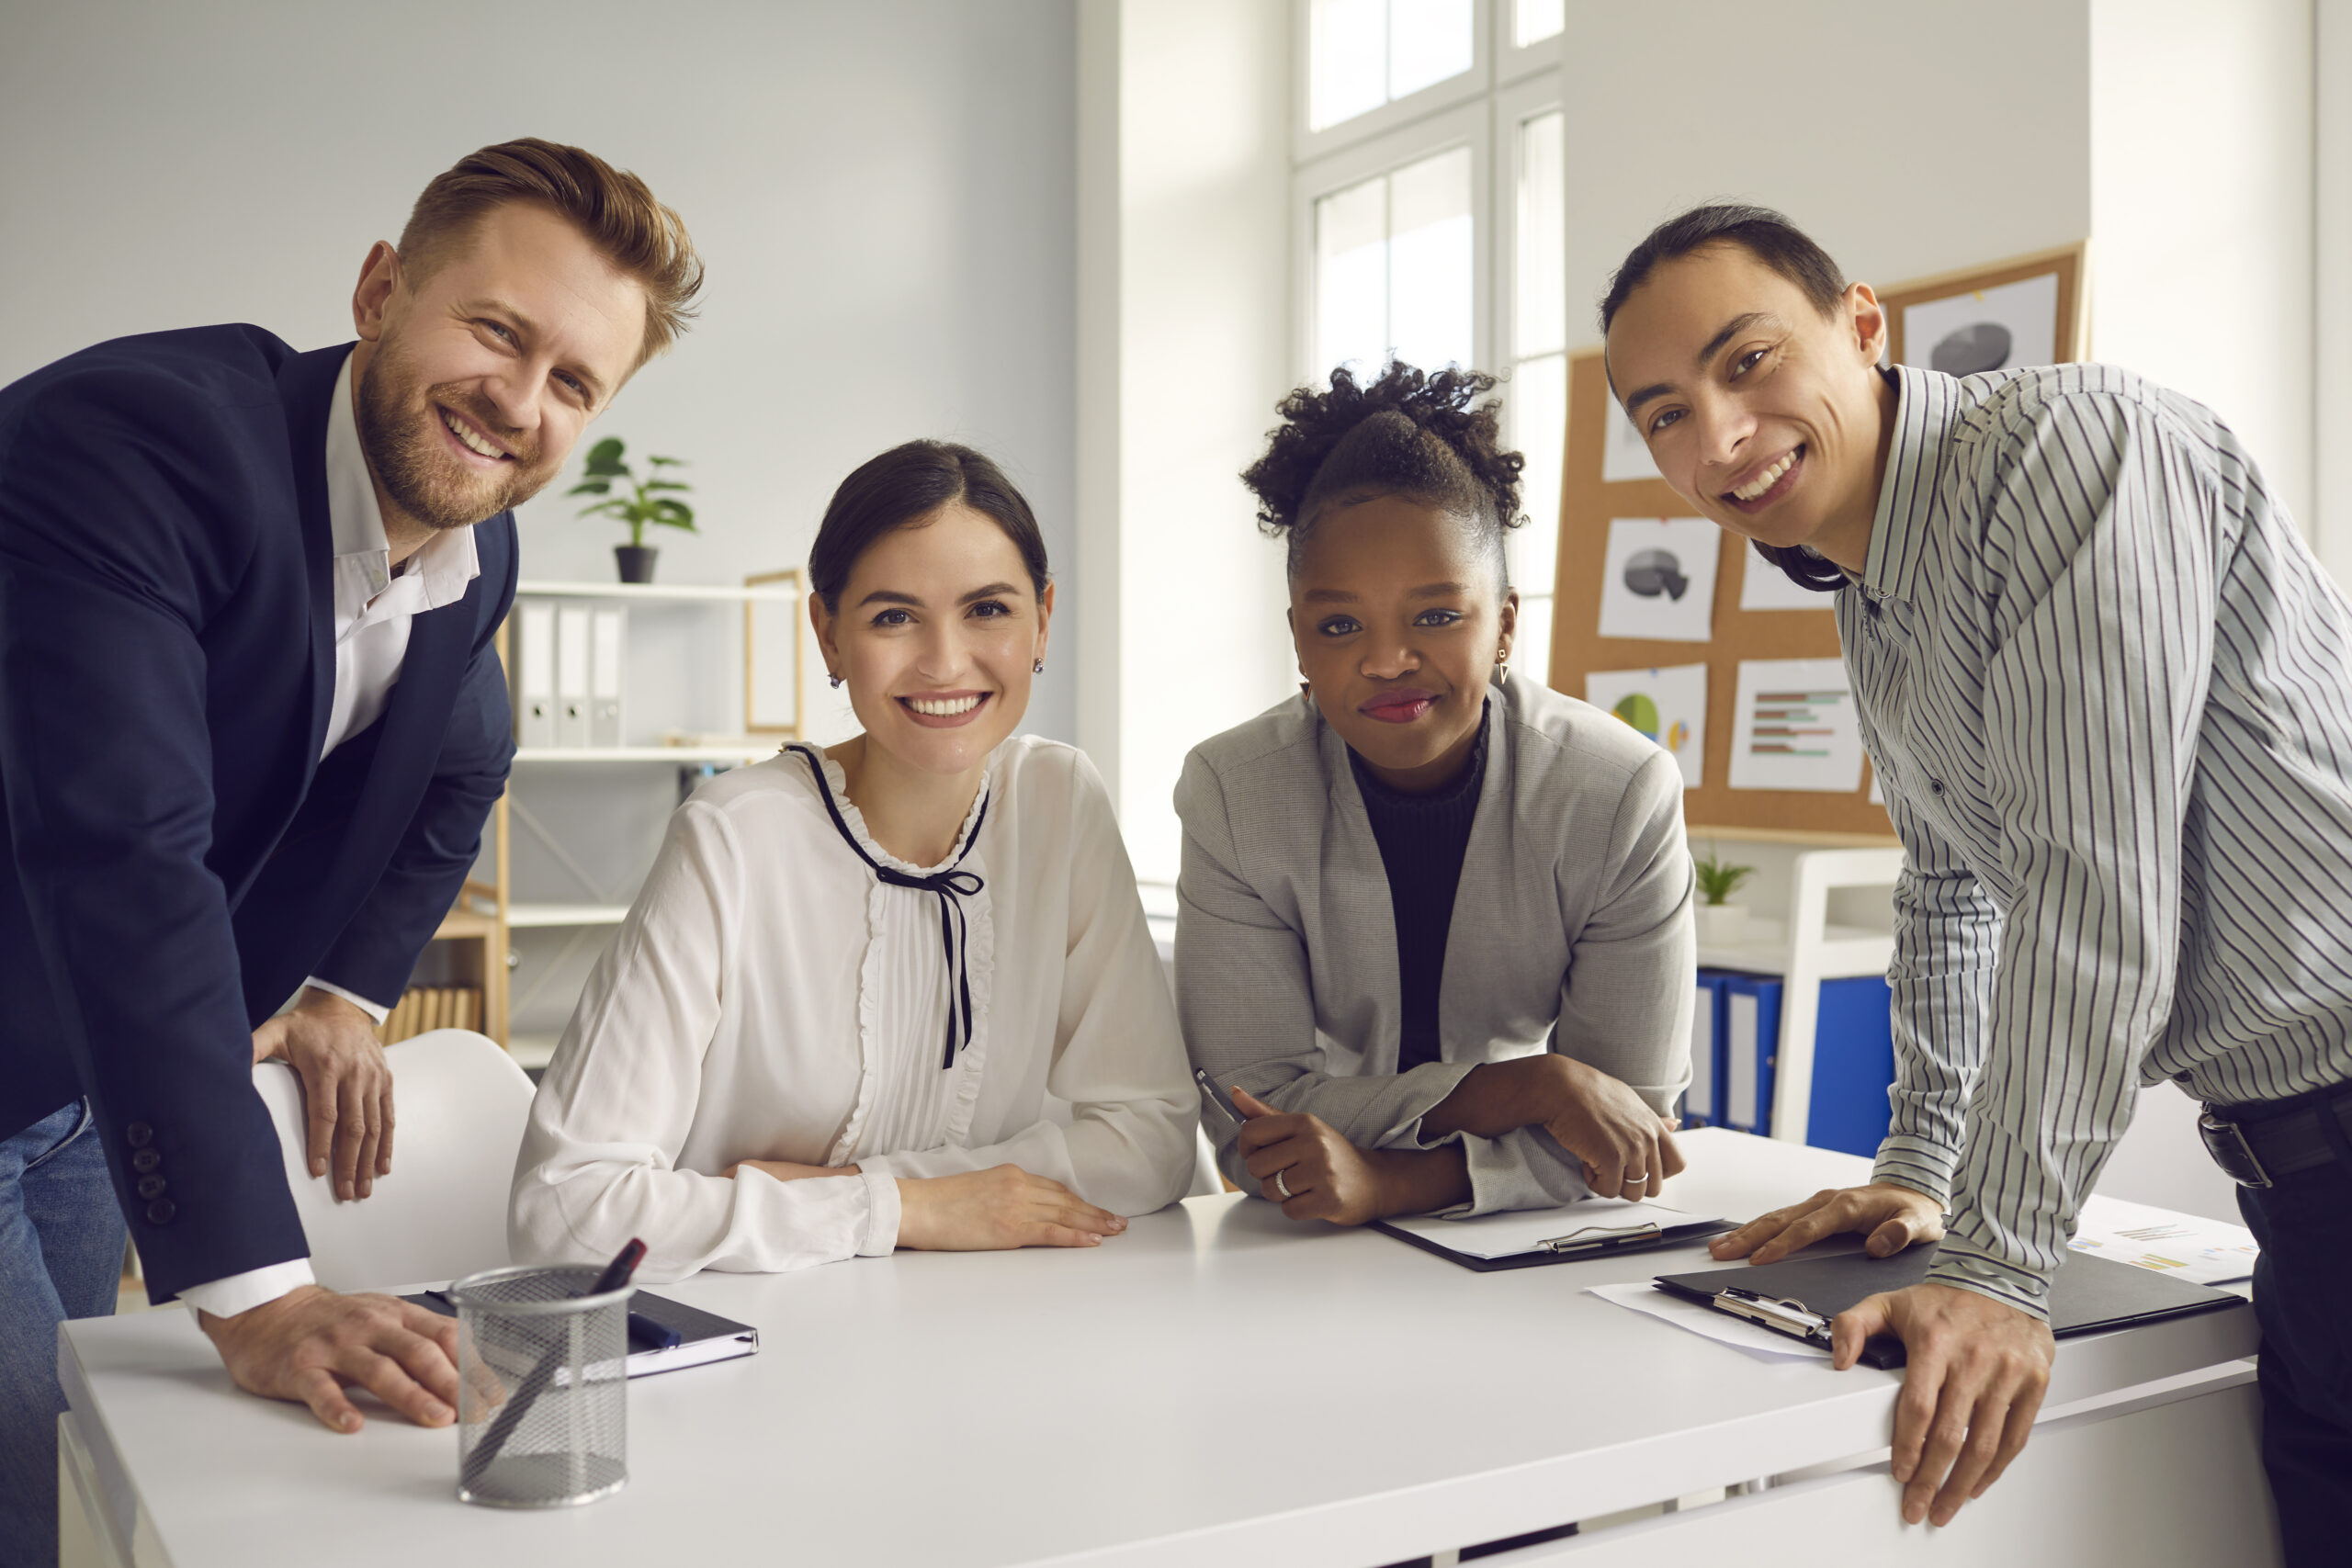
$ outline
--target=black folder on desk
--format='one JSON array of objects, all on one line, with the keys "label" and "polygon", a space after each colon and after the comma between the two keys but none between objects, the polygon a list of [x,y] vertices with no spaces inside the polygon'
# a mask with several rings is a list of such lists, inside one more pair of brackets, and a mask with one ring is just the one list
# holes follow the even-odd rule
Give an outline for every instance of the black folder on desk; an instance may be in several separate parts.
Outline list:
[{"label": "black folder on desk", "polygon": [[[1767,1265],[1738,1265],[1654,1279],[1657,1288],[1826,1348],[1827,1322],[1869,1296],[1921,1282],[1935,1259],[1935,1247],[1917,1247],[1883,1260],[1859,1251],[1834,1256],[1792,1258]],[[2248,1304],[2236,1295],[2102,1257],[2070,1251],[2052,1282],[2050,1325],[2058,1338]],[[1891,1370],[1905,1365],[1905,1347],[1892,1336],[1869,1339],[1860,1359],[1870,1366]]]},{"label": "black folder on desk", "polygon": [[1484,1272],[1580,1261],[1682,1246],[1736,1228],[1730,1222],[1694,1215],[1680,1224],[1611,1224],[1607,1214],[1566,1217],[1541,1222],[1540,1229],[1559,1233],[1533,1238],[1524,1248],[1489,1257],[1448,1245],[1442,1229],[1433,1235],[1384,1221],[1372,1221],[1370,1227],[1464,1268]]}]

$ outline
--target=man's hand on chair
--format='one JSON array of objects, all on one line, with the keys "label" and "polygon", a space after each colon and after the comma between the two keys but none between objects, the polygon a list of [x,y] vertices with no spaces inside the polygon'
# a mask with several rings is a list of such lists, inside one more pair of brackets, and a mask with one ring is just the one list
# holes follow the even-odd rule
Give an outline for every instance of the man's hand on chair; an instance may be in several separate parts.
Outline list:
[{"label": "man's hand on chair", "polygon": [[341,1294],[308,1284],[270,1302],[227,1318],[198,1311],[198,1320],[239,1386],[261,1396],[305,1403],[322,1424],[338,1432],[356,1432],[365,1421],[344,1390],[350,1385],[363,1386],[394,1411],[421,1427],[443,1427],[454,1420],[458,1393],[457,1322],[419,1306],[382,1294]]},{"label": "man's hand on chair", "polygon": [[254,1059],[256,1064],[277,1055],[288,1061],[301,1077],[307,1111],[307,1161],[313,1179],[326,1173],[332,1162],[336,1197],[347,1201],[370,1196],[374,1179],[390,1173],[394,1122],[392,1080],[373,1021],[354,1003],[333,994],[306,987],[290,1011],[267,1021],[254,1032]]}]

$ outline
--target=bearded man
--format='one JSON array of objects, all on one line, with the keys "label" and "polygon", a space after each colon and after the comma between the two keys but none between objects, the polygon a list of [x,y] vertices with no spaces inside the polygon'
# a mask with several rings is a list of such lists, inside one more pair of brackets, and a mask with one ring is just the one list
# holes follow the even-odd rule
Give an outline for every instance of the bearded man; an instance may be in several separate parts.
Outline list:
[{"label": "bearded man", "polygon": [[478,151],[426,186],[398,242],[370,248],[352,302],[358,343],[301,355],[256,326],[218,326],[119,339],[74,354],[0,390],[0,1562],[54,1562],[58,1322],[111,1311],[128,1224],[153,1301],[187,1300],[241,1387],[305,1404],[332,1430],[358,1429],[350,1384],[424,1426],[449,1423],[458,1396],[450,1325],[390,1297],[338,1294],[318,1288],[252,1065],[283,1055],[305,1080],[311,1170],[357,1201],[392,1165],[391,1083],[375,1032],[467,876],[513,754],[511,715],[492,638],[514,592],[517,550],[512,508],[542,489],[628,378],[679,332],[702,274],[683,223],[638,180],[582,151],[529,139]]}]

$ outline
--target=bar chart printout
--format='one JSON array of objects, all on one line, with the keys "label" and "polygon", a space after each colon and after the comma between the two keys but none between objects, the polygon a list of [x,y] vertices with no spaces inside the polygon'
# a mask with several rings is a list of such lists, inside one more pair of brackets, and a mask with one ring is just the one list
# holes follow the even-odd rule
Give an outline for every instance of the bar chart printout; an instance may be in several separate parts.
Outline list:
[{"label": "bar chart printout", "polygon": [[1729,786],[1735,788],[1849,794],[1861,788],[1864,751],[1847,671],[1842,660],[1743,660],[1738,670]]}]

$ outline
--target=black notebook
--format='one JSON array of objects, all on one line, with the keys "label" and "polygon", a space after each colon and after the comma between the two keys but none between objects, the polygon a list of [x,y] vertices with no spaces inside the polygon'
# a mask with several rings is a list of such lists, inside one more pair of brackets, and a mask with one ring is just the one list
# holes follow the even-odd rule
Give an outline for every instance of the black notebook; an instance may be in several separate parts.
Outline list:
[{"label": "black notebook", "polygon": [[[1761,1266],[1742,1265],[1655,1278],[1661,1290],[1826,1347],[1827,1321],[1868,1297],[1921,1282],[1935,1259],[1935,1247],[1915,1247],[1884,1260],[1858,1252],[1828,1257],[1793,1258]],[[2210,1311],[2250,1307],[2236,1295],[2100,1257],[2070,1251],[2052,1281],[2049,1317],[2054,1337],[2063,1337]],[[1861,1357],[1863,1363],[1885,1370],[1905,1365],[1905,1347],[1892,1336],[1868,1340]]]},{"label": "black notebook", "polygon": [[[627,1359],[627,1375],[632,1378],[752,1354],[760,1348],[757,1328],[639,1289],[628,1302],[630,1351]],[[446,1316],[457,1316],[456,1309],[442,1291],[432,1291],[401,1297]]]}]

